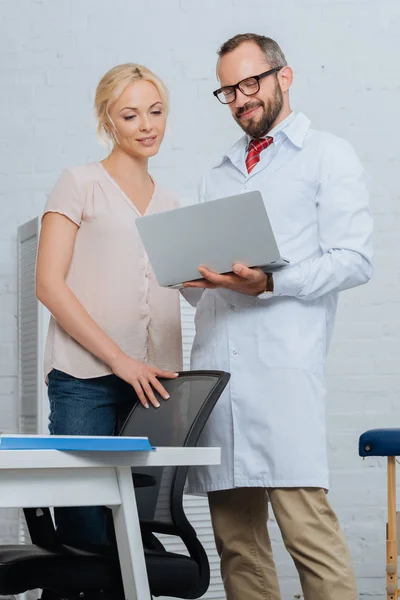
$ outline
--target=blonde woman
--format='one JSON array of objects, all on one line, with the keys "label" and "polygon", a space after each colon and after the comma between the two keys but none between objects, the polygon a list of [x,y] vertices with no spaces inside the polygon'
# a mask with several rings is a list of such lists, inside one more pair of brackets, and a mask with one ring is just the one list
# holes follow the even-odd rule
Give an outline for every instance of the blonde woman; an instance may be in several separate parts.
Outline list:
[{"label": "blonde woman", "polygon": [[[45,369],[50,405],[50,433],[66,435],[113,435],[119,411],[125,412],[138,398],[145,407],[159,407],[154,390],[167,400],[169,396],[157,378],[174,378],[181,367],[181,330],[178,292],[161,288],[157,284],[135,226],[136,219],[142,215],[175,208],[178,202],[155,184],[148,171],[148,159],[157,153],[164,136],[168,106],[167,91],[160,79],[144,66],[125,63],[112,69],[104,75],[97,87],[95,103],[99,135],[111,142],[112,150],[105,160],[65,170],[51,192],[45,208],[38,252],[36,282],[37,297],[52,313],[45,352]],[[106,511],[99,506],[56,510],[57,529],[63,542],[78,546],[106,545],[108,541]]]}]

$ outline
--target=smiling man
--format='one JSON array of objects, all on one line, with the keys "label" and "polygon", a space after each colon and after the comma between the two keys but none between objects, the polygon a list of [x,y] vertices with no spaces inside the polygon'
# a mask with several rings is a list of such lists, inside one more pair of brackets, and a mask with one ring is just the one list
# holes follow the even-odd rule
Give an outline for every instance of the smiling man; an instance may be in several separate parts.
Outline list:
[{"label": "smiling man", "polygon": [[261,190],[281,254],[290,260],[290,266],[268,274],[236,264],[231,275],[219,275],[201,268],[203,280],[186,284],[186,296],[196,307],[196,333],[192,355],[192,368],[231,371],[231,385],[217,404],[206,427],[201,444],[222,447],[222,466],[190,470],[189,492],[208,493],[215,538],[221,561],[221,569],[228,600],[281,600],[267,526],[269,499],[287,548],[297,566],[305,600],[357,600],[355,580],[346,542],[336,517],[327,500],[328,478],[325,414],[325,363],[340,291],[366,283],[371,278],[371,241],[372,221],[368,206],[368,191],[365,173],[350,144],[334,135],[313,130],[307,117],[292,111],[288,98],[294,75],[276,41],[257,34],[243,34],[230,39],[220,47],[217,72],[221,87],[213,93],[246,134],[229,150],[201,182],[201,202],[252,190]]}]

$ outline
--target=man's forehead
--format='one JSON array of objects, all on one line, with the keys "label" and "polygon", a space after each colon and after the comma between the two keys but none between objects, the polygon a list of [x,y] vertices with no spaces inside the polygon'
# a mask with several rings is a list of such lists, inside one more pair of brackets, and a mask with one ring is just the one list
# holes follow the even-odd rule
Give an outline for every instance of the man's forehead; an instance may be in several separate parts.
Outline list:
[{"label": "man's forehead", "polygon": [[232,57],[230,58],[234,60],[227,60],[229,55],[226,55],[220,59],[217,65],[216,73],[219,80],[224,80],[224,85],[232,85],[245,78],[257,75],[270,69],[269,63],[266,60],[262,54],[258,56],[244,56],[237,60]]}]

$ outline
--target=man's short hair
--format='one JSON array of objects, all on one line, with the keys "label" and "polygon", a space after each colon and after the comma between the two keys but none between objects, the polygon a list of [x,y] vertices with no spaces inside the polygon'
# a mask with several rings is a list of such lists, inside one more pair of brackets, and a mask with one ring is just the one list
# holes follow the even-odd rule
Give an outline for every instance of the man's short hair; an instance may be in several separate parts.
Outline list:
[{"label": "man's short hair", "polygon": [[222,44],[217,53],[220,58],[231,52],[247,41],[254,43],[258,46],[265,56],[267,63],[273,68],[288,65],[285,56],[277,42],[270,38],[265,36],[253,33],[246,33],[244,34],[238,34],[228,40]]}]

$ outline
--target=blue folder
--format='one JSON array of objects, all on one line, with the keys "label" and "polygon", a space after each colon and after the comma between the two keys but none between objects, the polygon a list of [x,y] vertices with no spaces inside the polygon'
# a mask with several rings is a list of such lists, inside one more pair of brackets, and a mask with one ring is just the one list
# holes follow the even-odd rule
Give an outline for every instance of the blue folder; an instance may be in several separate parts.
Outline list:
[{"label": "blue folder", "polygon": [[96,436],[44,436],[34,435],[30,436],[16,435],[0,435],[0,450],[48,450],[50,449],[64,451],[117,451],[121,452],[144,451],[154,450],[147,437],[118,437]]}]

